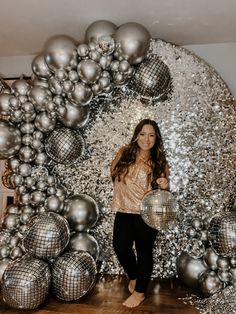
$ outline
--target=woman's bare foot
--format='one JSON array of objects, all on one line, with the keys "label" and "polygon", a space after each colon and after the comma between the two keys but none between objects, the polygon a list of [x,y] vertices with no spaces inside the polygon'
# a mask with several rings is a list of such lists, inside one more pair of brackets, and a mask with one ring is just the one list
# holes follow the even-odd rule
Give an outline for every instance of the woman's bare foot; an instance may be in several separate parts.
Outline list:
[{"label": "woman's bare foot", "polygon": [[131,294],[134,292],[136,284],[136,280],[130,280],[129,282],[128,289]]},{"label": "woman's bare foot", "polygon": [[144,293],[141,293],[134,291],[125,301],[123,304],[125,306],[129,308],[133,308],[136,307],[141,304],[141,303],[145,298]]}]

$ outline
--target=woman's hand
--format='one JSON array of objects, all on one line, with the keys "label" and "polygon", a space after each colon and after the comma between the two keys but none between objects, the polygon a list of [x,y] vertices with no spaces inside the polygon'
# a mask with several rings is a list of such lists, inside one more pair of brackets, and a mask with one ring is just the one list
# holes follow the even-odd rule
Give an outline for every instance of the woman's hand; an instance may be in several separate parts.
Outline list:
[{"label": "woman's hand", "polygon": [[167,179],[167,178],[160,176],[162,177],[159,177],[156,181],[156,182],[159,186],[161,189],[166,190],[169,188],[169,183]]}]

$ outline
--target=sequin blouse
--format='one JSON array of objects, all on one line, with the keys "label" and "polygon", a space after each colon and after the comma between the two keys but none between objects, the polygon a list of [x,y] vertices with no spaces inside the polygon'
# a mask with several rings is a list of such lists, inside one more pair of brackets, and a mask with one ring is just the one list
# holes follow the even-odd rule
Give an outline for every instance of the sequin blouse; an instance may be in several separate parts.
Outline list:
[{"label": "sequin blouse", "polygon": [[[140,205],[143,198],[145,194],[151,190],[152,170],[150,162],[145,160],[140,157],[137,157],[136,162],[129,167],[129,171],[125,177],[125,181],[121,176],[120,182],[116,176],[114,183],[113,190],[112,210],[115,211],[127,213],[140,214]],[[116,164],[120,158],[123,150],[123,147],[117,154],[114,159],[112,163],[111,171],[113,170]]]}]

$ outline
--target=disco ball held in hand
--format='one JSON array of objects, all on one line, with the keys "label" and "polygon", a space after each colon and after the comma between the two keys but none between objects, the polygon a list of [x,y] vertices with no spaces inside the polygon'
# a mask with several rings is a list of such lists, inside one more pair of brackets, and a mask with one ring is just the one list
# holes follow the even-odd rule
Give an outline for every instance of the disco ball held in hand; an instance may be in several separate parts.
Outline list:
[{"label": "disco ball held in hand", "polygon": [[3,276],[2,287],[2,292],[3,300],[11,307],[21,309],[34,309],[38,307],[45,299],[48,293],[49,288],[51,279],[51,275],[49,267],[47,263],[41,260],[35,258],[25,257],[8,264]]},{"label": "disco ball held in hand", "polygon": [[171,83],[171,78],[168,66],[158,57],[153,55],[147,59],[139,65],[138,65],[135,73],[130,82],[130,88],[139,94],[140,94],[141,98],[151,99],[153,98],[158,99],[169,91]]},{"label": "disco ball held in hand", "polygon": [[141,215],[145,223],[151,227],[158,230],[165,229],[167,228],[170,222],[176,220],[177,216],[177,203],[175,198],[171,192],[164,190],[158,190],[160,189],[151,191],[145,195],[142,201],[141,206]]},{"label": "disco ball held in hand", "polygon": [[210,223],[209,232],[209,239],[212,246],[219,255],[227,256],[232,257],[236,257],[236,211],[231,211],[233,212],[227,212],[215,215],[212,219]]},{"label": "disco ball held in hand", "polygon": [[83,152],[84,146],[84,142],[82,137],[78,131],[63,127],[54,130],[50,133],[45,143],[45,147],[47,155],[56,162],[63,164],[70,164],[76,162]]},{"label": "disco ball held in hand", "polygon": [[70,232],[69,225],[66,219],[58,214],[51,212],[39,214],[32,219],[29,225],[29,228],[23,241],[24,246],[27,252],[32,255],[37,257],[42,258],[48,259],[57,257],[65,248],[69,242],[70,236]]},{"label": "disco ball held in hand", "polygon": [[65,301],[70,301],[77,300],[87,293],[94,285],[96,272],[96,264],[93,258],[89,253],[85,252],[68,252],[57,258],[53,265],[52,272],[52,283],[53,291],[58,298]]}]

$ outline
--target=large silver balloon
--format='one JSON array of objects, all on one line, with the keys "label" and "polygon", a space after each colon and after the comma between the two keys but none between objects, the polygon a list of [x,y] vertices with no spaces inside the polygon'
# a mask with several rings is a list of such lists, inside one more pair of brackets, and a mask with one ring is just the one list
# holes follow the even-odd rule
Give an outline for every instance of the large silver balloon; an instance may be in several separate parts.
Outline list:
[{"label": "large silver balloon", "polygon": [[51,279],[51,275],[49,267],[47,263],[41,260],[29,257],[25,257],[9,263],[3,275],[2,284],[2,294],[4,302],[8,304],[11,307],[19,309],[35,309],[45,300],[49,290]]},{"label": "large silver balloon", "polygon": [[93,41],[95,42],[100,38],[104,36],[106,36],[113,35],[115,32],[117,28],[117,26],[113,23],[111,21],[105,20],[98,20],[89,25],[89,26],[86,31],[85,35],[85,39],[87,43],[91,41]]},{"label": "large silver balloon", "polygon": [[96,224],[98,217],[99,212],[97,204],[93,198],[87,195],[83,194],[79,194],[71,196],[65,200],[65,205],[63,215],[65,216],[69,223],[71,228],[75,231],[80,231],[78,232],[87,231],[90,229]]},{"label": "large silver balloon", "polygon": [[17,128],[16,126],[5,120],[0,120],[0,159],[5,159],[13,157],[19,150],[21,146],[21,133]]},{"label": "large silver balloon", "polygon": [[145,222],[151,227],[158,230],[164,229],[168,227],[169,223],[174,221],[177,217],[177,209],[176,200],[172,193],[168,191],[158,189],[151,191],[145,195],[142,201],[141,206],[141,216]]},{"label": "large silver balloon", "polygon": [[47,80],[52,74],[46,62],[45,63],[44,55],[42,54],[40,54],[33,59],[32,64],[32,69],[35,75],[40,78],[44,80]]},{"label": "large silver balloon", "polygon": [[121,56],[131,64],[137,64],[141,62],[145,58],[150,45],[150,35],[147,29],[142,25],[138,23],[130,22],[122,25],[117,29],[114,35],[115,42],[116,42],[118,47],[117,50],[118,54]]},{"label": "large silver balloon", "polygon": [[213,295],[214,294],[219,291],[223,288],[223,285],[221,281],[217,275],[214,271],[206,271],[206,272],[202,274],[199,278],[199,286],[202,292],[207,296]]},{"label": "large silver balloon", "polygon": [[70,232],[68,223],[65,218],[53,212],[44,213],[32,218],[30,223],[29,228],[23,240],[24,246],[27,252],[34,256],[41,258],[55,258],[64,250],[67,245],[69,241]]},{"label": "large silver balloon", "polygon": [[10,114],[9,109],[9,100],[11,96],[11,95],[6,93],[2,93],[1,95],[0,93],[0,115],[6,116]]},{"label": "large silver balloon", "polygon": [[52,270],[52,286],[54,294],[60,299],[66,301],[72,301],[77,300],[83,296],[94,286],[96,271],[96,266],[95,262],[93,258],[89,253],[85,252],[68,252],[57,258],[53,265]]},{"label": "large silver balloon", "polygon": [[58,128],[54,130],[50,133],[48,137],[45,141],[45,147],[47,155],[55,161],[59,163],[66,164],[70,164],[75,162],[82,155],[84,148],[84,142],[82,137],[79,131],[76,131],[68,128],[62,127],[64,128]]},{"label": "large silver balloon", "polygon": [[96,62],[90,59],[85,59],[87,60],[83,60],[78,64],[77,71],[79,76],[82,81],[88,84],[92,84],[96,82],[99,78],[101,75],[102,70],[100,65]]},{"label": "large silver balloon", "polygon": [[227,256],[232,257],[236,257],[236,212],[234,211],[230,211],[232,212],[227,212],[219,214],[216,214],[211,220],[209,230],[209,239],[211,243],[212,246],[219,255]]},{"label": "large silver balloon", "polygon": [[72,91],[69,95],[68,97],[72,103],[76,104],[77,105],[87,105],[90,101],[92,98],[93,94],[91,88],[87,85],[81,82],[82,83],[77,83]]},{"label": "large silver balloon", "polygon": [[205,272],[208,268],[207,267],[204,263],[202,259],[198,258],[198,259],[191,257],[188,253],[183,251],[177,258],[176,261],[176,267],[178,276],[183,283],[188,286],[194,288],[199,288],[199,278],[201,274]]},{"label": "large silver balloon", "polygon": [[58,111],[59,111],[59,119],[65,126],[76,129],[85,126],[88,121],[89,117],[89,106],[78,106],[74,105],[68,101],[67,101],[65,105],[65,107],[60,107]]},{"label": "large silver balloon", "polygon": [[99,253],[99,246],[97,240],[91,235],[86,232],[80,232],[72,235],[68,246],[68,249],[74,251],[85,251],[91,254],[95,260],[97,260]]},{"label": "large silver balloon", "polygon": [[52,37],[47,41],[45,45],[44,54],[45,60],[48,66],[52,71],[56,71],[57,69],[68,68],[70,65],[71,60],[73,59],[73,55],[76,48],[76,43],[74,39],[69,36],[65,35],[57,35]]},{"label": "large silver balloon", "polygon": [[171,78],[168,66],[157,56],[154,55],[149,57],[145,61],[138,65],[134,74],[130,81],[130,88],[139,94],[142,98],[147,99],[151,99],[155,98],[157,99],[164,95],[169,91],[171,84]]}]

